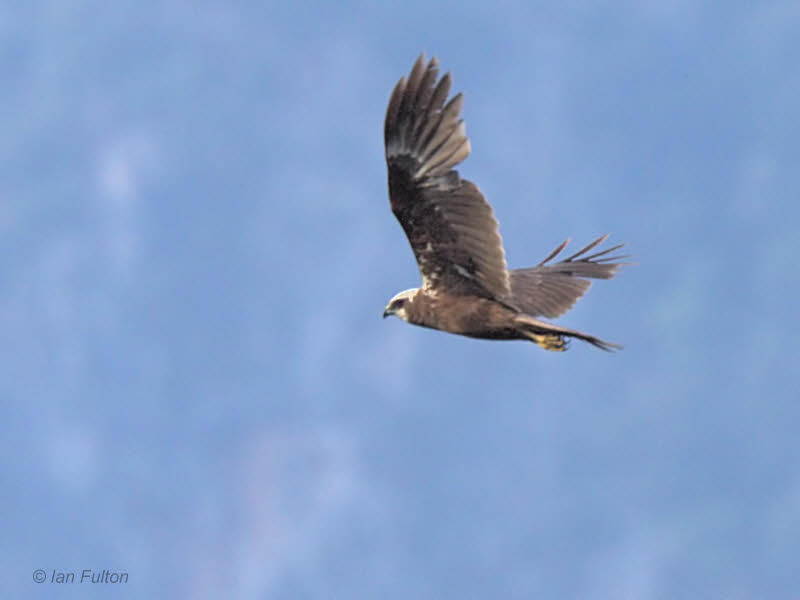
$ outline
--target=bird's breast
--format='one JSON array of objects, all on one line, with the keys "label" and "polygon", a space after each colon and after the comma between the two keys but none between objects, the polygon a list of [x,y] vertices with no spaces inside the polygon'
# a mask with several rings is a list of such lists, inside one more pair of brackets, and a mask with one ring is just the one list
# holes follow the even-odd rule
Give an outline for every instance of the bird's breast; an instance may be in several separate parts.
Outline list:
[{"label": "bird's breast", "polygon": [[490,299],[473,296],[458,296],[442,293],[434,295],[419,293],[408,311],[409,323],[471,337],[490,339],[519,339],[514,320],[516,312],[502,304]]}]

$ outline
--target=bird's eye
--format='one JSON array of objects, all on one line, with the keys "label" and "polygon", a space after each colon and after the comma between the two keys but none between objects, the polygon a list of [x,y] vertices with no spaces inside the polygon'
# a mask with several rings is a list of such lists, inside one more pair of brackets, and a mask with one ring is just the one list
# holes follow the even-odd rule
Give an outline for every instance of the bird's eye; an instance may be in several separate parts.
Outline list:
[{"label": "bird's eye", "polygon": [[404,303],[404,299],[400,299],[393,302],[392,301],[391,308],[392,310],[396,310],[402,307]]}]

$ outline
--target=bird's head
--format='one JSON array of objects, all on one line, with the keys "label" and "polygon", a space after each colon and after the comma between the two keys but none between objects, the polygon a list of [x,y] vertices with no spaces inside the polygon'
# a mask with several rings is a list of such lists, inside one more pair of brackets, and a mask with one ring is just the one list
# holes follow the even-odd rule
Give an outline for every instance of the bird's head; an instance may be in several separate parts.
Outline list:
[{"label": "bird's head", "polygon": [[413,288],[415,289],[406,290],[397,294],[389,301],[384,310],[383,315],[383,319],[393,314],[404,321],[408,322],[408,317],[406,309],[413,301],[414,297],[419,290],[419,288]]}]

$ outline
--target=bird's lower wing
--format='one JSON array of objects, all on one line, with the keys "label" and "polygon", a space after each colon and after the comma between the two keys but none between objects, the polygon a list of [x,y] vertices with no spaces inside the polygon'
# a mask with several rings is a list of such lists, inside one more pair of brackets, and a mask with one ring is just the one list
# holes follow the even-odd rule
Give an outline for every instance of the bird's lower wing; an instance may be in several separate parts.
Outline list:
[{"label": "bird's lower wing", "polygon": [[611,279],[624,263],[616,262],[626,257],[622,255],[608,256],[623,245],[617,245],[588,256],[588,252],[606,239],[606,234],[566,259],[552,264],[546,264],[562,251],[568,242],[566,241],[561,244],[535,267],[513,270],[509,271],[513,303],[523,312],[529,315],[556,318],[571,308],[590,286],[591,282],[585,278],[604,279]]}]

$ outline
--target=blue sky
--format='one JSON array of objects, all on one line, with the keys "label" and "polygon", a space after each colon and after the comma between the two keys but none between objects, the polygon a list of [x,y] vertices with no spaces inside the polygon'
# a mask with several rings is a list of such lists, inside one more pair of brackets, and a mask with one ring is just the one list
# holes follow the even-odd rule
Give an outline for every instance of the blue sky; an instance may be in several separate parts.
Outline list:
[{"label": "blue sky", "polygon": [[[0,366],[2,597],[357,598],[795,598],[800,585],[797,554],[800,526],[797,277],[800,128],[800,8],[795,2],[485,3],[29,2],[0,7]],[[545,353],[531,344],[475,341],[379,318],[387,299],[419,281],[409,246],[387,206],[381,123],[389,92],[421,51],[437,56],[465,97],[464,115],[473,150],[459,172],[478,184],[496,211],[510,267],[534,265],[567,236],[577,246],[610,231],[639,264],[598,285],[558,322],[626,345],[613,356],[576,342],[566,354]],[[35,584],[31,573],[113,569],[130,573],[124,587]]]}]

